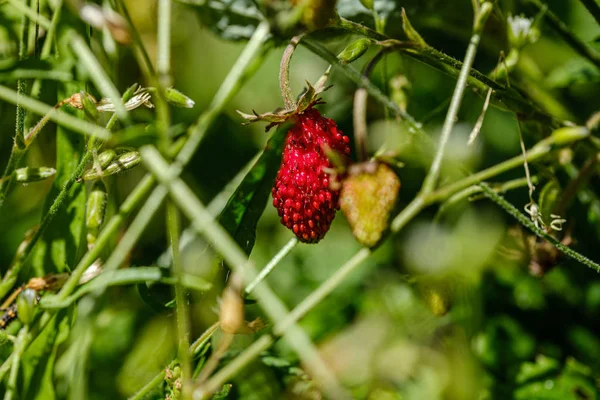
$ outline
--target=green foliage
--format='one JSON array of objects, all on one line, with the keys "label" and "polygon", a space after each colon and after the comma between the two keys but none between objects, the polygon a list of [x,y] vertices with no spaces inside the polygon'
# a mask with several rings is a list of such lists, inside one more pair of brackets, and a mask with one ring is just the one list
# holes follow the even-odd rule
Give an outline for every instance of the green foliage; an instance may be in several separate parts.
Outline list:
[{"label": "green foliage", "polygon": [[[335,399],[600,399],[600,340],[596,332],[600,322],[600,208],[598,115],[600,6],[589,0],[440,1],[346,0],[157,0],[154,7],[140,7],[130,0],[90,2],[0,0],[0,194],[0,291],[4,296],[0,326],[0,395],[7,399]],[[372,158],[403,185],[396,202],[387,202],[375,237],[358,243],[351,234],[374,209],[346,216],[340,211],[326,237],[317,245],[296,244],[269,203],[289,126],[295,122],[296,102],[300,111],[316,105],[361,149],[349,163],[364,163]],[[348,184],[351,166],[335,161],[336,170],[325,171]],[[268,138],[258,119],[284,123]],[[356,194],[375,201],[372,185],[362,185]],[[290,91],[323,76],[303,93]],[[228,317],[236,332],[218,327]],[[254,283],[256,270],[268,266]],[[285,103],[277,90],[278,76]],[[293,35],[293,44],[280,54]]]}]

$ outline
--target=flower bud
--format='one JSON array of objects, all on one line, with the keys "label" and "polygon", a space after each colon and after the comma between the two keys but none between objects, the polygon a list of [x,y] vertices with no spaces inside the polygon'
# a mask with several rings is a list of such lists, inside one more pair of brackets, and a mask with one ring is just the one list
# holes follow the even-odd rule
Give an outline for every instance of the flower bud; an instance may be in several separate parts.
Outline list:
[{"label": "flower bud", "polygon": [[104,168],[101,169],[100,173],[93,167],[86,171],[80,179],[87,180],[96,179],[120,173],[128,170],[138,165],[141,161],[141,157],[138,151],[129,151],[118,156]]},{"label": "flower bud", "polygon": [[36,307],[38,300],[38,293],[34,290],[30,288],[27,288],[18,295],[16,303],[18,317],[24,325],[28,325],[32,322],[35,315]]},{"label": "flower bud", "polygon": [[116,150],[110,149],[104,151],[98,155],[98,161],[101,168],[105,168],[115,159],[117,155],[115,151]]},{"label": "flower bud", "polygon": [[195,107],[195,102],[187,96],[181,92],[171,87],[165,90],[165,94],[166,100],[170,103],[178,107],[189,108]]},{"label": "flower bud", "polygon": [[53,168],[47,167],[40,167],[36,168],[30,167],[25,167],[14,170],[14,178],[16,182],[24,183],[28,183],[43,180],[54,175],[57,171]]},{"label": "flower bud", "polygon": [[351,227],[355,238],[362,244],[368,247],[373,247],[380,241],[384,232],[387,228],[389,217],[397,198],[400,185],[400,181],[392,169],[383,163],[369,162],[352,166],[349,170],[349,176],[343,181],[340,199],[340,205]]},{"label": "flower bud", "polygon": [[350,43],[339,53],[337,57],[340,63],[344,64],[348,64],[356,60],[366,53],[373,41],[370,39],[365,38],[361,38]]},{"label": "flower bud", "polygon": [[100,228],[104,220],[108,196],[104,183],[100,180],[95,181],[91,191],[88,196],[86,211],[86,217],[87,239],[88,247],[92,247],[95,242]]}]

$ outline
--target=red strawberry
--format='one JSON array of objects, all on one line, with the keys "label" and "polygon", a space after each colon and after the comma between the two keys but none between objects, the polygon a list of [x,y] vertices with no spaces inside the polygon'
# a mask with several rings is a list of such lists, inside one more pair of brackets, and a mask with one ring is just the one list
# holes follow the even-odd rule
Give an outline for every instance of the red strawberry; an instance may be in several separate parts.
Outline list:
[{"label": "red strawberry", "polygon": [[315,109],[311,107],[295,116],[295,124],[288,132],[282,158],[282,162],[272,192],[274,205],[277,209],[282,223],[294,232],[300,241],[308,243],[315,243],[322,239],[329,229],[336,212],[339,208],[339,190],[331,190],[330,185],[331,176],[324,170],[333,167],[324,150],[327,146],[332,150],[345,156],[350,155],[349,138],[340,131],[333,120],[324,117]]}]

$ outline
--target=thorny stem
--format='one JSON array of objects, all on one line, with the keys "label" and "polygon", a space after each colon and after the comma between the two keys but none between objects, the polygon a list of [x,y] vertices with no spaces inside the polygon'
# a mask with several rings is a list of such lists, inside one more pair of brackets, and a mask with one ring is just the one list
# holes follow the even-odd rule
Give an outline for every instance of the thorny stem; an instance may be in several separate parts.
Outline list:
[{"label": "thorny stem", "polygon": [[480,183],[481,186],[485,195],[505,210],[509,214],[519,221],[523,225],[539,237],[546,240],[563,253],[573,259],[593,269],[600,274],[600,265],[579,253],[575,251],[558,241],[542,229],[538,228],[535,224],[501,196],[496,193],[485,183]]},{"label": "thorny stem", "polygon": [[289,75],[290,64],[292,56],[297,46],[305,34],[301,34],[293,37],[284,51],[281,61],[280,66],[279,78],[280,88],[286,111],[287,110],[291,110],[296,108],[295,98],[290,84]]},{"label": "thorny stem", "polygon": [[486,21],[492,9],[492,4],[488,2],[484,2],[480,7],[475,17],[473,32],[454,92],[452,98],[446,118],[442,128],[438,148],[432,164],[422,186],[421,193],[426,195],[433,191],[437,183],[439,176],[446,146],[450,137],[451,132],[457,119],[457,116],[464,94],[470,69],[474,61],[478,46],[481,38],[481,34]]}]

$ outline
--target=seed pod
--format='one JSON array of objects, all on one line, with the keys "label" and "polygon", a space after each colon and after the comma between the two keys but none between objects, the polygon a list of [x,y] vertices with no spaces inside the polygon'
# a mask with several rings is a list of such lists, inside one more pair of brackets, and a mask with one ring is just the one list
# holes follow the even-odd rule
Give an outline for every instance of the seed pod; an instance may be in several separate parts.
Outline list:
[{"label": "seed pod", "polygon": [[104,183],[100,180],[95,181],[91,191],[88,196],[86,211],[87,242],[89,247],[93,246],[98,235],[100,227],[104,221],[108,196]]},{"label": "seed pod", "polygon": [[340,63],[344,64],[348,64],[356,60],[362,56],[369,48],[373,41],[370,39],[365,38],[361,38],[352,42],[348,45],[339,53],[337,57]]},{"label": "seed pod", "polygon": [[38,292],[30,288],[27,288],[21,292],[18,297],[16,303],[18,317],[24,325],[29,325],[33,320],[35,313],[38,300]]},{"label": "seed pod", "polygon": [[166,89],[165,94],[166,100],[170,103],[176,106],[186,108],[192,108],[195,104],[195,102],[184,94],[174,88],[170,87],[171,88]]},{"label": "seed pod", "polygon": [[389,217],[398,195],[400,181],[392,169],[385,164],[374,162],[368,162],[361,164],[353,165],[349,170],[349,176],[343,181],[340,199],[340,205],[351,227],[355,238],[362,244],[368,247],[373,247],[381,240],[383,232],[387,229]]},{"label": "seed pod", "polygon": [[116,157],[117,155],[114,149],[109,149],[104,151],[98,155],[98,160],[99,164],[102,169],[106,168]]},{"label": "seed pod", "polygon": [[14,178],[16,182],[24,183],[28,183],[43,180],[54,175],[57,171],[53,168],[47,167],[40,167],[36,168],[28,167],[20,168],[14,171]]},{"label": "seed pod", "polygon": [[81,179],[86,180],[98,179],[99,178],[121,173],[133,168],[141,162],[141,157],[138,151],[130,151],[120,155],[114,160],[101,170],[101,174],[99,174],[96,168],[91,168],[84,172]]}]

